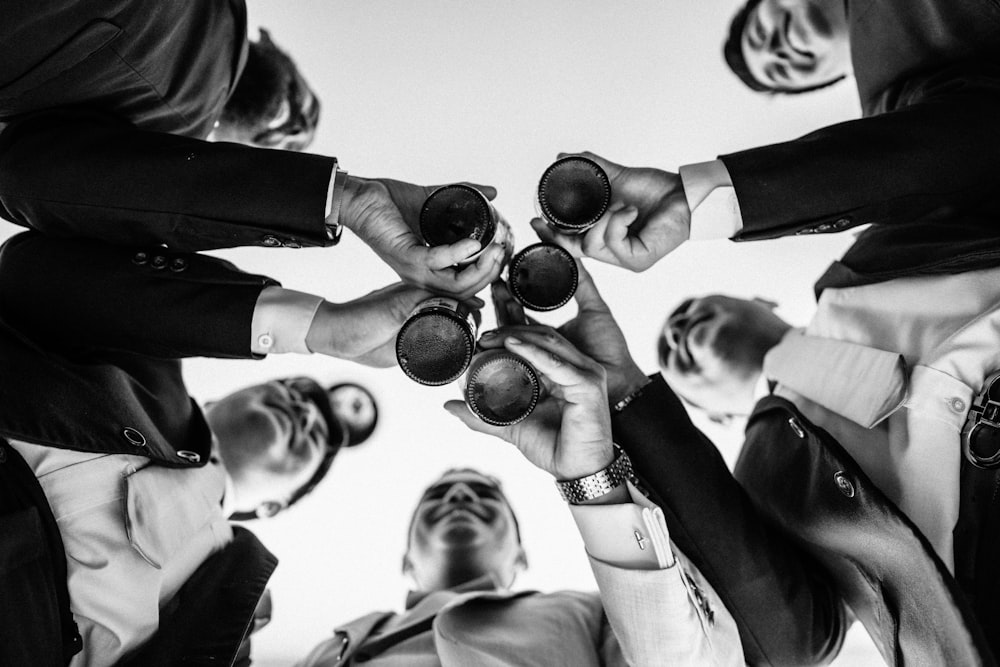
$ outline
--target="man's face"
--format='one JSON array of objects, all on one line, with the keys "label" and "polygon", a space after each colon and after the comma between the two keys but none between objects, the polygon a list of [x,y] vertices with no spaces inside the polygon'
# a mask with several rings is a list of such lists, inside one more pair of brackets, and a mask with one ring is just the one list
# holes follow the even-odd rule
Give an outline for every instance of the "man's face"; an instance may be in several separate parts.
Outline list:
[{"label": "man's face", "polygon": [[712,294],[703,298],[686,300],[671,314],[664,326],[660,346],[660,364],[665,379],[678,395],[711,413],[744,415],[749,413],[754,403],[754,391],[762,369],[763,359],[768,350],[779,342],[790,326],[773,313],[774,304],[758,300],[746,300]]},{"label": "man's face", "polygon": [[462,470],[449,472],[426,490],[415,511],[410,529],[408,550],[404,559],[404,570],[411,574],[420,590],[438,590],[451,587],[491,574],[500,585],[508,586],[525,562],[513,513],[506,499],[494,480],[478,472]]},{"label": "man's face", "polygon": [[287,503],[288,499],[312,477],[319,467],[328,446],[329,427],[315,402],[304,393],[307,389],[323,391],[309,378],[294,378],[252,386],[233,393],[206,407],[206,417],[218,443],[220,454],[226,469],[234,484],[238,509],[242,511],[252,511],[265,502]]},{"label": "man's face", "polygon": [[849,73],[851,66],[846,15],[843,0],[763,0],[749,13],[742,37],[742,49],[744,58],[753,77],[768,88],[782,90],[801,90],[826,84]]},{"label": "man's face", "polygon": [[262,29],[260,41],[251,44],[247,65],[211,137],[215,141],[224,141],[265,148],[301,151],[308,147],[313,140],[320,115],[320,103],[293,61],[273,43],[268,32]]}]

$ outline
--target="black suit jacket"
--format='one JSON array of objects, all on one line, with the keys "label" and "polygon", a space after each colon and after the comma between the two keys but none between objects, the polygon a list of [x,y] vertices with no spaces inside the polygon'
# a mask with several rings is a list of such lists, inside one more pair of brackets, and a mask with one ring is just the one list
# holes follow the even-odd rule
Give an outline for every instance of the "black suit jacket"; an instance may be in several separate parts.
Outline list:
[{"label": "black suit jacket", "polygon": [[816,287],[866,284],[915,273],[953,273],[988,266],[1000,256],[1000,206],[992,195],[1000,186],[995,156],[1000,155],[1000,132],[995,119],[1000,116],[1000,4],[992,0],[849,0],[847,4],[852,60],[864,118],[827,127],[795,140],[722,156],[736,190],[744,225],[734,240],[756,240],[796,234],[832,233],[866,224],[872,224]]},{"label": "black suit jacket", "polygon": [[26,0],[6,0],[0,30],[0,124],[8,123],[0,138],[0,218],[62,236],[87,236],[127,244],[165,243],[181,251],[249,245],[294,247],[331,244],[324,225],[327,189],[334,160],[324,157],[205,142],[241,72],[247,49],[244,0],[56,0],[40,4]]},{"label": "black suit jacket", "polygon": [[[57,527],[37,480],[15,451],[2,443],[4,437],[82,451],[142,454],[164,466],[189,467],[207,464],[212,438],[201,411],[187,393],[180,372],[180,359],[187,356],[250,357],[250,324],[257,296],[273,280],[240,272],[227,261],[166,251],[161,247],[139,250],[80,240],[61,240],[29,232],[11,238],[0,250],[0,450],[0,624],[9,629],[0,645],[0,664],[61,664],[80,647],[68,608],[65,561]],[[277,561],[250,533],[237,529],[234,541],[204,563],[162,613],[160,630],[129,664],[232,664],[249,626],[254,608]]]},{"label": "black suit jacket", "polygon": [[[1000,634],[995,621],[1000,599],[983,601],[992,616],[974,610],[965,593],[912,522],[884,496],[833,438],[807,421],[789,402],[774,397],[760,401],[748,423],[746,440],[734,473],[730,473],[714,445],[692,425],[682,404],[658,376],[627,409],[613,418],[615,440],[630,454],[637,474],[663,509],[672,538],[713,585],[737,621],[749,663],[799,665],[826,662],[838,653],[848,624],[845,603],[863,623],[889,665],[993,665]],[[979,580],[966,583],[996,591],[997,573],[986,567]]]}]

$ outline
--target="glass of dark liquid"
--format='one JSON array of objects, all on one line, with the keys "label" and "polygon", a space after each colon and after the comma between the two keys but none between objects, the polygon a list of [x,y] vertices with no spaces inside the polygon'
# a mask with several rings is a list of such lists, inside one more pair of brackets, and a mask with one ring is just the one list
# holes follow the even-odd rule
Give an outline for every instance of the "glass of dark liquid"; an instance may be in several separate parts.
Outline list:
[{"label": "glass of dark liquid", "polygon": [[478,252],[458,263],[467,264],[473,262],[495,239],[500,240],[506,238],[508,231],[507,223],[483,194],[473,187],[462,184],[454,184],[441,187],[432,192],[425,201],[420,213],[419,224],[422,237],[428,246],[450,245],[468,237],[481,242],[482,247]]},{"label": "glass of dark liquid", "polygon": [[594,226],[607,210],[611,200],[611,184],[606,172],[594,161],[581,156],[569,156],[558,160],[547,168],[540,179],[537,192],[537,204],[539,215],[553,228],[562,234],[582,234]]},{"label": "glass of dark liquid", "polygon": [[396,356],[400,367],[409,378],[424,385],[443,385],[458,379],[468,367],[474,353],[478,330],[475,316],[471,310],[456,300],[443,297],[436,297],[420,302],[402,326],[396,338]]},{"label": "glass of dark liquid", "polygon": [[545,242],[541,242],[524,248],[512,257],[508,267],[508,284],[512,295],[526,308],[537,311],[550,311],[565,305],[574,296],[578,283],[579,275],[575,260],[569,252],[557,245]]}]

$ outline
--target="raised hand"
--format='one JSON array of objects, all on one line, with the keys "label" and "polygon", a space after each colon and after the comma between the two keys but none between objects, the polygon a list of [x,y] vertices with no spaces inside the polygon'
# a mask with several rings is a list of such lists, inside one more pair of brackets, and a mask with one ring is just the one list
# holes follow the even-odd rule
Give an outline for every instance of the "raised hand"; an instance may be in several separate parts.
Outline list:
[{"label": "raised hand", "polygon": [[[352,301],[340,304],[323,302],[314,318],[307,336],[307,347],[313,352],[350,360],[369,366],[388,367],[398,364],[395,353],[395,340],[399,329],[413,310],[422,301],[435,295],[431,292],[402,283],[395,283]],[[483,308],[484,303],[481,299],[471,298],[466,301],[475,309]]]},{"label": "raised hand", "polygon": [[[530,222],[541,239],[559,244],[579,257],[585,255],[604,262],[639,272],[646,270],[689,238],[691,215],[681,180],[678,174],[652,168],[630,168],[609,161],[592,153],[587,152],[579,154],[599,164],[609,176],[612,192],[611,204],[602,219],[584,235],[574,236],[556,233],[538,217]],[[560,154],[560,159],[571,154]]]},{"label": "raised hand", "polygon": [[[480,250],[479,242],[467,238],[448,246],[426,247],[419,233],[419,214],[425,198],[437,187],[420,186],[388,179],[368,179],[348,177],[339,220],[362,239],[406,282],[457,298],[465,299],[480,291],[499,275],[507,250],[501,243],[495,243],[479,256],[476,261],[457,270],[454,265]],[[497,194],[493,187],[473,185],[492,200]]]},{"label": "raised hand", "polygon": [[614,457],[604,367],[579,351],[562,336],[549,327],[527,325],[503,329],[484,337],[480,344],[485,348],[503,347],[531,363],[540,374],[546,389],[534,411],[526,419],[511,426],[499,427],[489,425],[477,418],[462,401],[448,401],[444,407],[473,430],[495,436],[514,444],[533,464],[561,480],[573,479],[589,475],[609,465]]}]

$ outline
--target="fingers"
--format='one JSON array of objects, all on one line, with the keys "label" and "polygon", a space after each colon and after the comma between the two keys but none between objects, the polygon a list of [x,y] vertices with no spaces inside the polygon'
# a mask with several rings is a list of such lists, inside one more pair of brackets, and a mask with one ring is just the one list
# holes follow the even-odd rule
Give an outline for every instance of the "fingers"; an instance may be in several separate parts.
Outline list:
[{"label": "fingers", "polygon": [[491,283],[491,294],[498,326],[502,327],[510,325],[527,324],[527,319],[523,307],[514,299],[506,283],[499,279]]},{"label": "fingers", "polygon": [[582,247],[582,237],[560,234],[554,230],[540,218],[533,218],[529,223],[541,240],[558,245],[568,251],[575,257],[580,257],[585,255]]},{"label": "fingers", "polygon": [[584,267],[582,262],[577,260],[578,278],[578,283],[575,297],[580,311],[594,311],[611,312],[603,298],[600,294],[592,277]]},{"label": "fingers", "polygon": [[480,242],[471,238],[461,240],[453,244],[431,247],[427,249],[425,262],[427,267],[432,270],[439,270],[451,267],[468,258],[480,250],[482,246]]},{"label": "fingers", "polygon": [[495,187],[487,185],[476,184],[469,182],[462,182],[461,184],[474,188],[480,192],[489,200],[494,200],[497,195],[497,191]]},{"label": "fingers", "polygon": [[507,435],[508,431],[508,427],[500,427],[491,425],[479,419],[476,415],[471,412],[465,402],[460,400],[449,400],[443,406],[446,411],[460,420],[471,430],[489,435],[510,441]]},{"label": "fingers", "polygon": [[548,327],[523,327],[516,334],[499,332],[505,336],[504,344],[507,349],[523,357],[552,382],[561,386],[565,389],[585,385],[596,385],[598,379],[603,381],[603,369],[595,362],[578,350],[556,331]]}]

